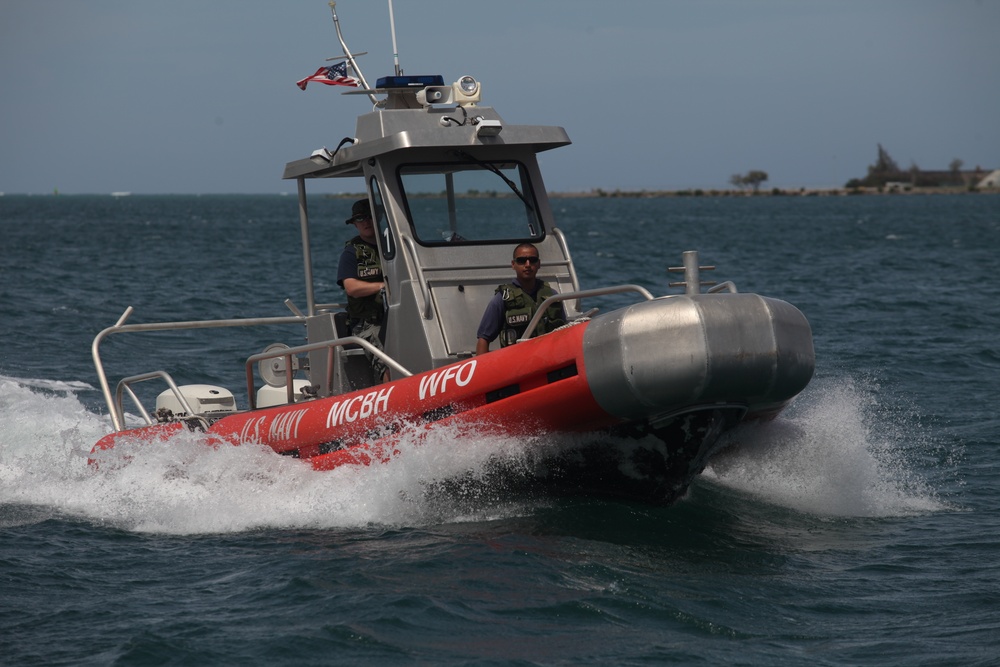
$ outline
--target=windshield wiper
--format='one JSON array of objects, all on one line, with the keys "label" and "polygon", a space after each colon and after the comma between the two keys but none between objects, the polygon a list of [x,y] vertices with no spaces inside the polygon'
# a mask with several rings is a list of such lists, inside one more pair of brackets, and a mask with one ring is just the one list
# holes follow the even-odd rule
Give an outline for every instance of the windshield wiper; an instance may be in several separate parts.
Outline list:
[{"label": "windshield wiper", "polygon": [[463,151],[454,151],[454,153],[460,157],[476,164],[492,172],[501,178],[508,186],[519,198],[531,213],[535,212],[534,208],[524,194],[520,190],[516,184],[509,178],[494,164],[482,161]]}]

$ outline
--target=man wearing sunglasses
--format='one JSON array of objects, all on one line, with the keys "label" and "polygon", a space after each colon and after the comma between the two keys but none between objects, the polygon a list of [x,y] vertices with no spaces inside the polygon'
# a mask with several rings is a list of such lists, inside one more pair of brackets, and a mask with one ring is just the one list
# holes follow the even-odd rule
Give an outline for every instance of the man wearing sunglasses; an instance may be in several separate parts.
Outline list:
[{"label": "man wearing sunglasses", "polygon": [[[512,282],[499,286],[485,311],[477,332],[476,355],[483,354],[489,351],[490,342],[499,337],[501,347],[512,345],[522,336],[539,305],[547,298],[555,294],[555,290],[543,281],[535,277],[540,266],[538,249],[532,243],[522,243],[514,249],[511,265],[516,277]],[[549,332],[566,323],[566,317],[561,302],[549,306],[534,332],[535,336]]]}]

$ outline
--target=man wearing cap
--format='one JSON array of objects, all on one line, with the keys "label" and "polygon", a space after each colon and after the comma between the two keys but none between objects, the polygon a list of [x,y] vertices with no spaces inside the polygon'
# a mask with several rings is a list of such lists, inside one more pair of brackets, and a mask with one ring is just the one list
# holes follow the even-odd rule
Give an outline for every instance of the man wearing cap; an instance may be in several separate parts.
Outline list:
[{"label": "man wearing cap", "polygon": [[[337,282],[347,293],[347,308],[352,334],[364,339],[379,349],[383,348],[380,334],[384,319],[383,274],[376,242],[376,232],[368,199],[355,201],[352,207],[352,215],[344,222],[354,225],[358,234],[346,243],[339,262]],[[365,351],[371,363],[374,377],[383,382],[389,381],[388,372],[383,360]]]}]

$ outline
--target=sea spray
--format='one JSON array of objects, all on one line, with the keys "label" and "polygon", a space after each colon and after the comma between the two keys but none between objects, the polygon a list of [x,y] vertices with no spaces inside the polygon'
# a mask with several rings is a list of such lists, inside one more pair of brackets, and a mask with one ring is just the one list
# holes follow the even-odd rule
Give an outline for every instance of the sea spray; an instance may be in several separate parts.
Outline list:
[{"label": "sea spray", "polygon": [[892,398],[878,395],[876,381],[842,377],[816,380],[787,411],[774,421],[744,425],[729,435],[730,447],[714,458],[705,474],[707,478],[766,501],[812,514],[847,517],[876,517],[899,516],[941,510],[945,505],[914,469],[920,466],[912,459],[920,455],[919,447],[925,444],[925,436],[917,425],[899,420],[899,415],[884,404]]},{"label": "sea spray", "polygon": [[[517,503],[496,503],[486,486],[466,486],[462,499],[442,500],[437,483],[459,477],[486,479],[498,459],[516,461],[523,456],[528,443],[492,435],[457,434],[447,427],[439,427],[429,434],[416,432],[400,437],[394,455],[386,465],[347,465],[332,471],[314,471],[307,463],[278,455],[265,446],[253,443],[236,446],[214,444],[203,434],[186,431],[152,443],[126,437],[114,449],[91,455],[90,448],[108,429],[107,419],[87,411],[68,386],[42,392],[30,382],[5,378],[0,384],[2,439],[0,443],[0,505],[49,508],[38,516],[57,514],[129,531],[174,534],[204,534],[243,532],[269,528],[290,529],[354,528],[372,525],[405,526],[506,516],[521,511]],[[481,502],[468,502],[477,493]]]},{"label": "sea spray", "polygon": [[[76,394],[93,390],[89,386],[5,378],[0,380],[0,483],[0,504],[48,509],[37,515],[61,514],[130,531],[175,534],[235,533],[262,529],[351,528],[374,525],[411,526],[512,516],[531,512],[541,499],[530,494],[518,495],[518,482],[531,479],[542,453],[574,448],[597,436],[550,436],[520,439],[437,427],[431,432],[403,434],[389,463],[316,472],[303,462],[284,457],[259,444],[213,446],[203,434],[184,431],[161,443],[126,441],[99,456],[100,466],[87,465],[91,447],[108,429],[107,418],[88,412]],[[716,483],[774,504],[817,515],[875,517],[904,515],[939,510],[944,505],[914,469],[924,441],[920,430],[885,405],[873,381],[829,378],[815,382],[787,412],[772,422],[743,426],[732,435],[730,448],[714,458],[704,476]],[[608,439],[608,445],[626,449],[643,445],[639,441]]]}]

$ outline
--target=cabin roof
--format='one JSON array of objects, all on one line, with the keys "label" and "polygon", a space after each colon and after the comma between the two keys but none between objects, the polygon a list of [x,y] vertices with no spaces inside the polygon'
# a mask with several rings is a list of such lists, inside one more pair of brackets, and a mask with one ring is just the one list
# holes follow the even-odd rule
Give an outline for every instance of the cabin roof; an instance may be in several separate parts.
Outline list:
[{"label": "cabin roof", "polygon": [[[408,149],[429,148],[453,148],[467,150],[471,147],[515,147],[536,153],[571,144],[569,137],[561,126],[506,125],[490,107],[475,107],[465,116],[454,108],[436,108],[374,111],[358,118],[355,143],[343,145],[330,160],[320,154],[286,163],[283,179],[346,177],[354,177],[363,175],[362,163],[369,159]],[[498,121],[502,126],[499,136],[479,137],[475,119]]]}]

